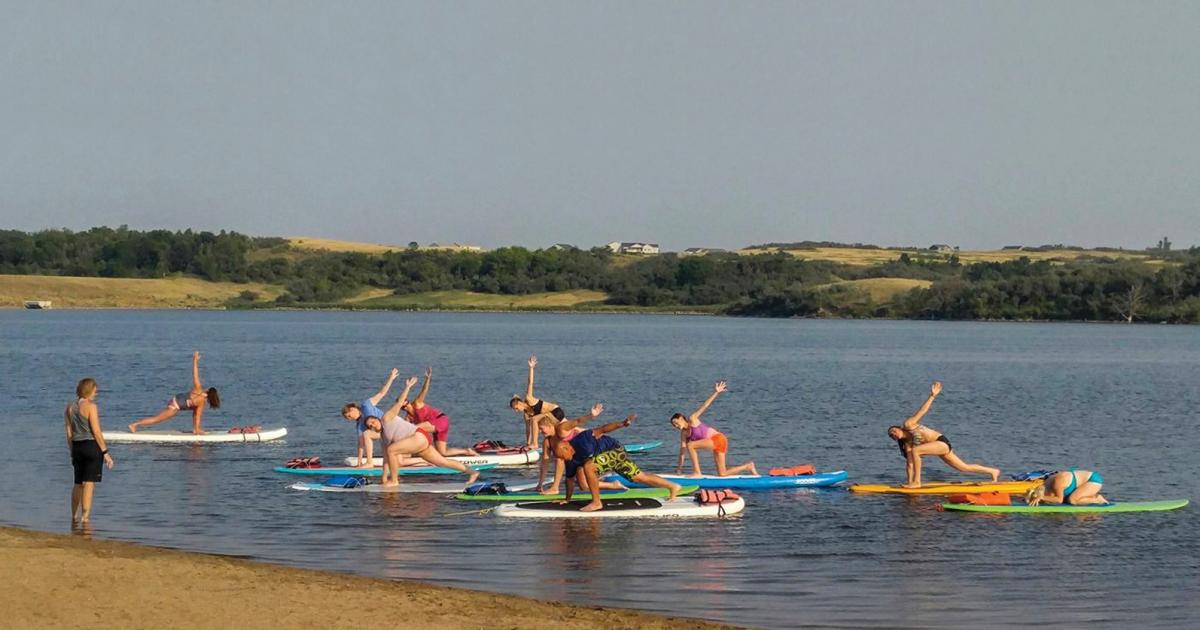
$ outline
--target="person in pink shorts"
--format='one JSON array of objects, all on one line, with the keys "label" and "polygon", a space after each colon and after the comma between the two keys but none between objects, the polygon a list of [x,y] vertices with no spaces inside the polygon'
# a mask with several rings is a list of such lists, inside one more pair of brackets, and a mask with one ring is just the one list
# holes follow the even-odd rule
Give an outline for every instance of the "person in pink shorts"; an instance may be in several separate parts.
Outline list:
[{"label": "person in pink shorts", "polygon": [[432,377],[432,368],[427,368],[425,372],[425,380],[416,398],[403,406],[409,422],[424,430],[432,436],[436,450],[443,456],[454,456],[459,455],[476,456],[477,452],[469,448],[448,448],[448,437],[450,430],[450,418],[440,410],[425,403]]}]

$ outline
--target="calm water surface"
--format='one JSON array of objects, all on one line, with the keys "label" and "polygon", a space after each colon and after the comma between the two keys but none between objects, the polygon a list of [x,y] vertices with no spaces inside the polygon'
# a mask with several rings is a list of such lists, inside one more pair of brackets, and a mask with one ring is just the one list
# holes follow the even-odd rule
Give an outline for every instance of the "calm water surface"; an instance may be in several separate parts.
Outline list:
[{"label": "calm water surface", "polygon": [[[74,311],[0,313],[0,523],[59,532],[68,531],[69,466],[61,415],[79,377],[99,378],[102,420],[111,429],[158,410],[165,397],[189,386],[189,352],[200,348],[205,382],[220,387],[225,406],[206,415],[206,427],[254,423],[288,426],[287,440],[268,444],[196,447],[115,445],[118,464],[98,488],[94,535],[177,548],[252,557],[286,564],[773,627],[837,627],[1186,626],[1200,613],[1200,519],[1196,505],[1174,513],[1024,518],[939,513],[934,499],[851,495],[843,490],[750,492],[744,516],[713,521],[515,522],[488,515],[455,515],[473,507],[441,496],[294,493],[272,467],[293,456],[320,455],[330,461],[353,453],[354,430],[337,416],[341,404],[374,393],[393,365],[407,375],[435,366],[430,402],[454,418],[452,442],[486,438],[519,441],[523,425],[505,403],[524,386],[525,357],[539,355],[537,392],[576,413],[601,400],[609,420],[634,411],[640,419],[620,437],[626,441],[667,440],[669,446],[635,457],[647,470],[666,470],[674,459],[669,414],[694,408],[719,378],[731,387],[704,418],[731,436],[731,460],[779,466],[811,462],[824,470],[846,468],[854,481],[902,482],[903,462],[884,430],[914,410],[935,378],[947,384],[926,423],[946,433],[962,457],[1011,471],[1072,466],[1101,471],[1115,501],[1199,497],[1200,327],[804,321],[593,315]],[[935,459],[926,464],[926,479],[959,478]],[[180,415],[163,428],[186,428],[191,421]],[[509,470],[490,475],[507,479],[528,474]]]}]

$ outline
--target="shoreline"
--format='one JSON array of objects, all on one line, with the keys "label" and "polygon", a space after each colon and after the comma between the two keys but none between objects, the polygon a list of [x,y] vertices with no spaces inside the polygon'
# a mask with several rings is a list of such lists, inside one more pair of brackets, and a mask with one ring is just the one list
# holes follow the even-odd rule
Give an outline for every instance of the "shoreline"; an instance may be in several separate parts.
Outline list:
[{"label": "shoreline", "polygon": [[728,629],[736,626],[638,611],[537,600],[526,597],[284,566],[240,558],[161,548],[76,534],[56,534],[0,525],[0,574],[17,577],[0,590],[0,604],[11,628],[75,627],[95,624],[123,628],[192,628],[207,627],[274,628],[293,626],[324,628],[358,628],[391,621],[409,627],[438,629],[547,627],[588,630],[599,627],[660,630],[694,628]]}]

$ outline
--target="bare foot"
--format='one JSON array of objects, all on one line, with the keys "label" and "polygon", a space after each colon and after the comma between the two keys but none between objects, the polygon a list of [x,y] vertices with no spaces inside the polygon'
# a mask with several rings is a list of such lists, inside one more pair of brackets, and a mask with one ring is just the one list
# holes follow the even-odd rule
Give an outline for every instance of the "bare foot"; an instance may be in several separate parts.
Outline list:
[{"label": "bare foot", "polygon": [[477,456],[480,454],[473,449],[469,448],[467,450],[466,448],[467,454],[467,455],[472,456]]},{"label": "bare foot", "polygon": [[749,462],[749,469],[752,475],[756,476],[760,476],[753,462]]},{"label": "bare foot", "polygon": [[545,488],[547,489],[540,490],[538,494],[547,495],[555,495],[560,493],[559,488]]},{"label": "bare foot", "polygon": [[136,422],[128,425],[128,429],[130,433],[136,433],[137,429],[139,428],[137,423]]},{"label": "bare foot", "polygon": [[669,492],[668,501],[675,499],[678,493],[681,489],[681,485],[672,483],[671,487],[669,488]]},{"label": "bare foot", "polygon": [[580,509],[581,512],[591,512],[600,510],[603,508],[603,504],[599,502],[591,502]]},{"label": "bare foot", "polygon": [[1001,471],[996,468],[991,468],[990,473],[992,478],[992,482],[994,483],[998,482]]},{"label": "bare foot", "polygon": [[916,489],[921,488],[921,483],[907,483],[900,486],[901,488],[912,489]]},{"label": "bare foot", "polygon": [[204,435],[206,432],[202,430],[197,429],[193,431],[194,436],[195,435]]},{"label": "bare foot", "polygon": [[79,524],[82,525],[88,523],[90,519],[90,515],[86,514],[85,514],[80,517]]},{"label": "bare foot", "polygon": [[601,481],[600,484],[600,490],[627,490],[628,488],[618,481]]},{"label": "bare foot", "polygon": [[470,485],[476,482],[480,475],[479,471],[472,469],[467,481],[465,485]]}]

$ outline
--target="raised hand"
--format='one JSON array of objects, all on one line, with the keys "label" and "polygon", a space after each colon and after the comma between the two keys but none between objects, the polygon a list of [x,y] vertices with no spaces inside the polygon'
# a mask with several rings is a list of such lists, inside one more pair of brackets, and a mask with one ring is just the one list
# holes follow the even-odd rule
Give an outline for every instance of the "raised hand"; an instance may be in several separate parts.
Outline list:
[{"label": "raised hand", "polygon": [[393,380],[398,377],[399,372],[397,368],[392,368],[389,373],[389,379]]},{"label": "raised hand", "polygon": [[943,384],[939,381],[934,381],[931,387],[931,396],[937,397],[942,391]]},{"label": "raised hand", "polygon": [[602,403],[597,403],[591,407],[590,413],[593,418],[598,417],[603,412],[604,408]]},{"label": "raised hand", "polygon": [[528,360],[528,366],[532,369],[536,367],[538,362],[536,356],[531,356]]},{"label": "raised hand", "polygon": [[625,418],[622,422],[622,427],[629,427],[636,418],[636,414],[631,414]]},{"label": "raised hand", "polygon": [[727,391],[727,383],[724,381],[718,381],[714,386],[714,393],[719,393]]},{"label": "raised hand", "polygon": [[194,351],[193,356],[193,360],[194,362],[198,362],[201,356],[200,352],[198,351]]},{"label": "raised hand", "polygon": [[414,376],[406,379],[405,383],[406,387],[411,388],[415,386],[418,382],[418,378]]},{"label": "raised hand", "polygon": [[430,378],[432,374],[432,367],[427,367],[425,370],[424,374],[426,379]]}]

